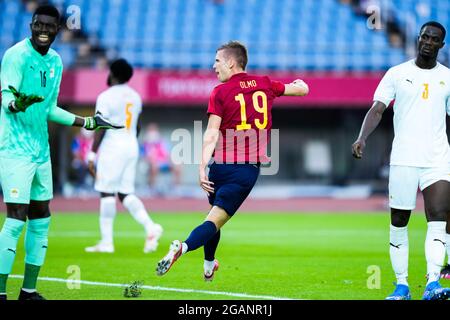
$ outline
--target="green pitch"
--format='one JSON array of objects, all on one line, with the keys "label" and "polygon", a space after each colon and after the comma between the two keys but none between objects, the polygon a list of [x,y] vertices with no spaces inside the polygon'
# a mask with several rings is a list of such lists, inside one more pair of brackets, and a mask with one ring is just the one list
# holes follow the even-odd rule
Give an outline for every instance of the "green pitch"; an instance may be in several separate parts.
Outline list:
[{"label": "green pitch", "polygon": [[[389,215],[372,213],[356,214],[324,214],[320,213],[302,214],[250,214],[238,213],[223,230],[217,256],[221,266],[213,282],[205,283],[203,279],[203,249],[189,253],[176,262],[168,274],[162,277],[155,276],[156,263],[166,252],[172,239],[184,240],[190,231],[204,219],[203,214],[152,214],[153,219],[165,228],[157,253],[143,254],[144,233],[140,226],[127,214],[118,214],[115,225],[115,254],[84,253],[84,248],[96,243],[99,238],[98,214],[54,214],[50,228],[49,245],[47,258],[40,275],[51,279],[38,281],[38,289],[47,299],[128,299],[123,296],[124,288],[118,285],[141,281],[144,286],[141,297],[132,299],[261,299],[273,297],[299,299],[353,300],[372,299],[382,299],[392,291],[394,278],[389,259]],[[423,214],[414,214],[411,218],[409,230],[410,242],[410,274],[409,279],[413,299],[420,299],[425,285],[426,264],[424,254],[424,243],[426,224]],[[12,274],[22,275],[24,251],[22,236]],[[10,299],[16,299],[22,278],[9,278],[8,283],[8,295]],[[450,285],[449,280],[442,280],[444,286]],[[79,286],[72,280],[82,280]],[[4,213],[0,219],[3,224]]]}]

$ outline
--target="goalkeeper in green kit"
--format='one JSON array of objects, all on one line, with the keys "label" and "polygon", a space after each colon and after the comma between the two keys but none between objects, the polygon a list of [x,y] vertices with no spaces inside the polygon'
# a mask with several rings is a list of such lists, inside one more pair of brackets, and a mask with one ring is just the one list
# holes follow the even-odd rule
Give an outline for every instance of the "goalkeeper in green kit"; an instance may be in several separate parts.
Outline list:
[{"label": "goalkeeper in green kit", "polygon": [[50,221],[49,201],[53,198],[52,174],[48,138],[48,121],[70,126],[84,127],[89,130],[102,129],[118,129],[124,126],[113,125],[100,114],[90,117],[79,117],[58,107],[57,101],[63,68],[60,56],[50,47],[60,28],[60,14],[54,6],[44,5],[37,8],[30,24],[32,38],[23,40],[7,50],[3,57],[1,65],[1,89],[2,95],[0,121],[0,179],[7,210],[7,216],[0,234],[0,300],[6,300],[6,283],[14,262],[18,240],[28,219],[25,237],[25,270],[23,283],[18,300],[45,300],[36,290],[36,283],[40,269],[44,262],[48,244],[48,233]]}]

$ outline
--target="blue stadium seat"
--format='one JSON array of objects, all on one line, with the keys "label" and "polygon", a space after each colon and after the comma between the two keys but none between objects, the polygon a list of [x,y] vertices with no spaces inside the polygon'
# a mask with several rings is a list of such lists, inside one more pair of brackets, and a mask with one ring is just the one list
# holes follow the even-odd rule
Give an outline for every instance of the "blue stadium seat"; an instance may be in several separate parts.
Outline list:
[{"label": "blue stadium seat", "polygon": [[[53,0],[54,4],[64,9],[71,5],[80,6],[82,30],[88,38],[97,38],[106,52],[116,52],[127,57],[133,64],[148,68],[179,68],[184,69],[211,68],[217,46],[230,40],[240,40],[248,45],[250,53],[250,68],[299,71],[306,70],[366,70],[370,71],[385,70],[395,62],[407,60],[403,50],[391,48],[385,31],[374,31],[367,28],[365,18],[355,14],[351,6],[336,0],[188,0]],[[0,37],[0,48],[7,47],[29,35],[28,24],[30,15],[20,1],[0,0],[0,25],[3,31]],[[424,6],[428,6],[431,17],[448,24],[450,4],[446,1],[423,0]],[[392,0],[400,19],[409,13],[417,14],[415,1]],[[76,47],[65,46],[62,56],[66,66],[75,62]]]}]

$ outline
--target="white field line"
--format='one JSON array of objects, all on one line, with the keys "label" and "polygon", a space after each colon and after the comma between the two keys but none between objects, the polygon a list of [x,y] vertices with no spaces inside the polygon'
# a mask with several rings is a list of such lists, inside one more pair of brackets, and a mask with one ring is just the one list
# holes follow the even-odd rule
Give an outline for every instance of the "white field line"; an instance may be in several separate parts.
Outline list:
[{"label": "white field line", "polygon": [[[296,300],[291,298],[273,296],[261,295],[254,295],[242,293],[225,292],[204,290],[186,289],[164,287],[143,285],[141,288],[144,289],[156,291],[166,291],[186,293],[197,293],[209,295],[218,295],[234,297],[243,298],[253,299],[270,300]],[[71,285],[80,284],[97,286],[116,287],[126,287],[130,285],[125,284],[112,283],[91,281],[79,280],[73,280],[57,278],[49,277],[39,277],[38,280],[42,281],[57,282],[66,283]],[[24,277],[21,275],[11,275],[8,277],[13,278],[21,279]]]}]

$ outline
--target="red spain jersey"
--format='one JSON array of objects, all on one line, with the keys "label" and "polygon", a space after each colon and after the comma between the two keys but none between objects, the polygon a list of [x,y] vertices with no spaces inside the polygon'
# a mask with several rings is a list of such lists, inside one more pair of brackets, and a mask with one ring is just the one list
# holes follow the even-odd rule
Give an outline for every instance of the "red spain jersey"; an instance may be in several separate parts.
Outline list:
[{"label": "red spain jersey", "polygon": [[285,85],[278,81],[272,81],[266,76],[256,76],[245,73],[239,73],[234,75],[226,82],[215,87],[211,93],[207,113],[216,115],[221,117],[220,136],[214,154],[214,160],[218,163],[266,163],[270,160],[267,155],[267,147],[270,136],[270,131],[272,127],[272,117],[271,112],[274,99],[284,94],[285,89]]}]

